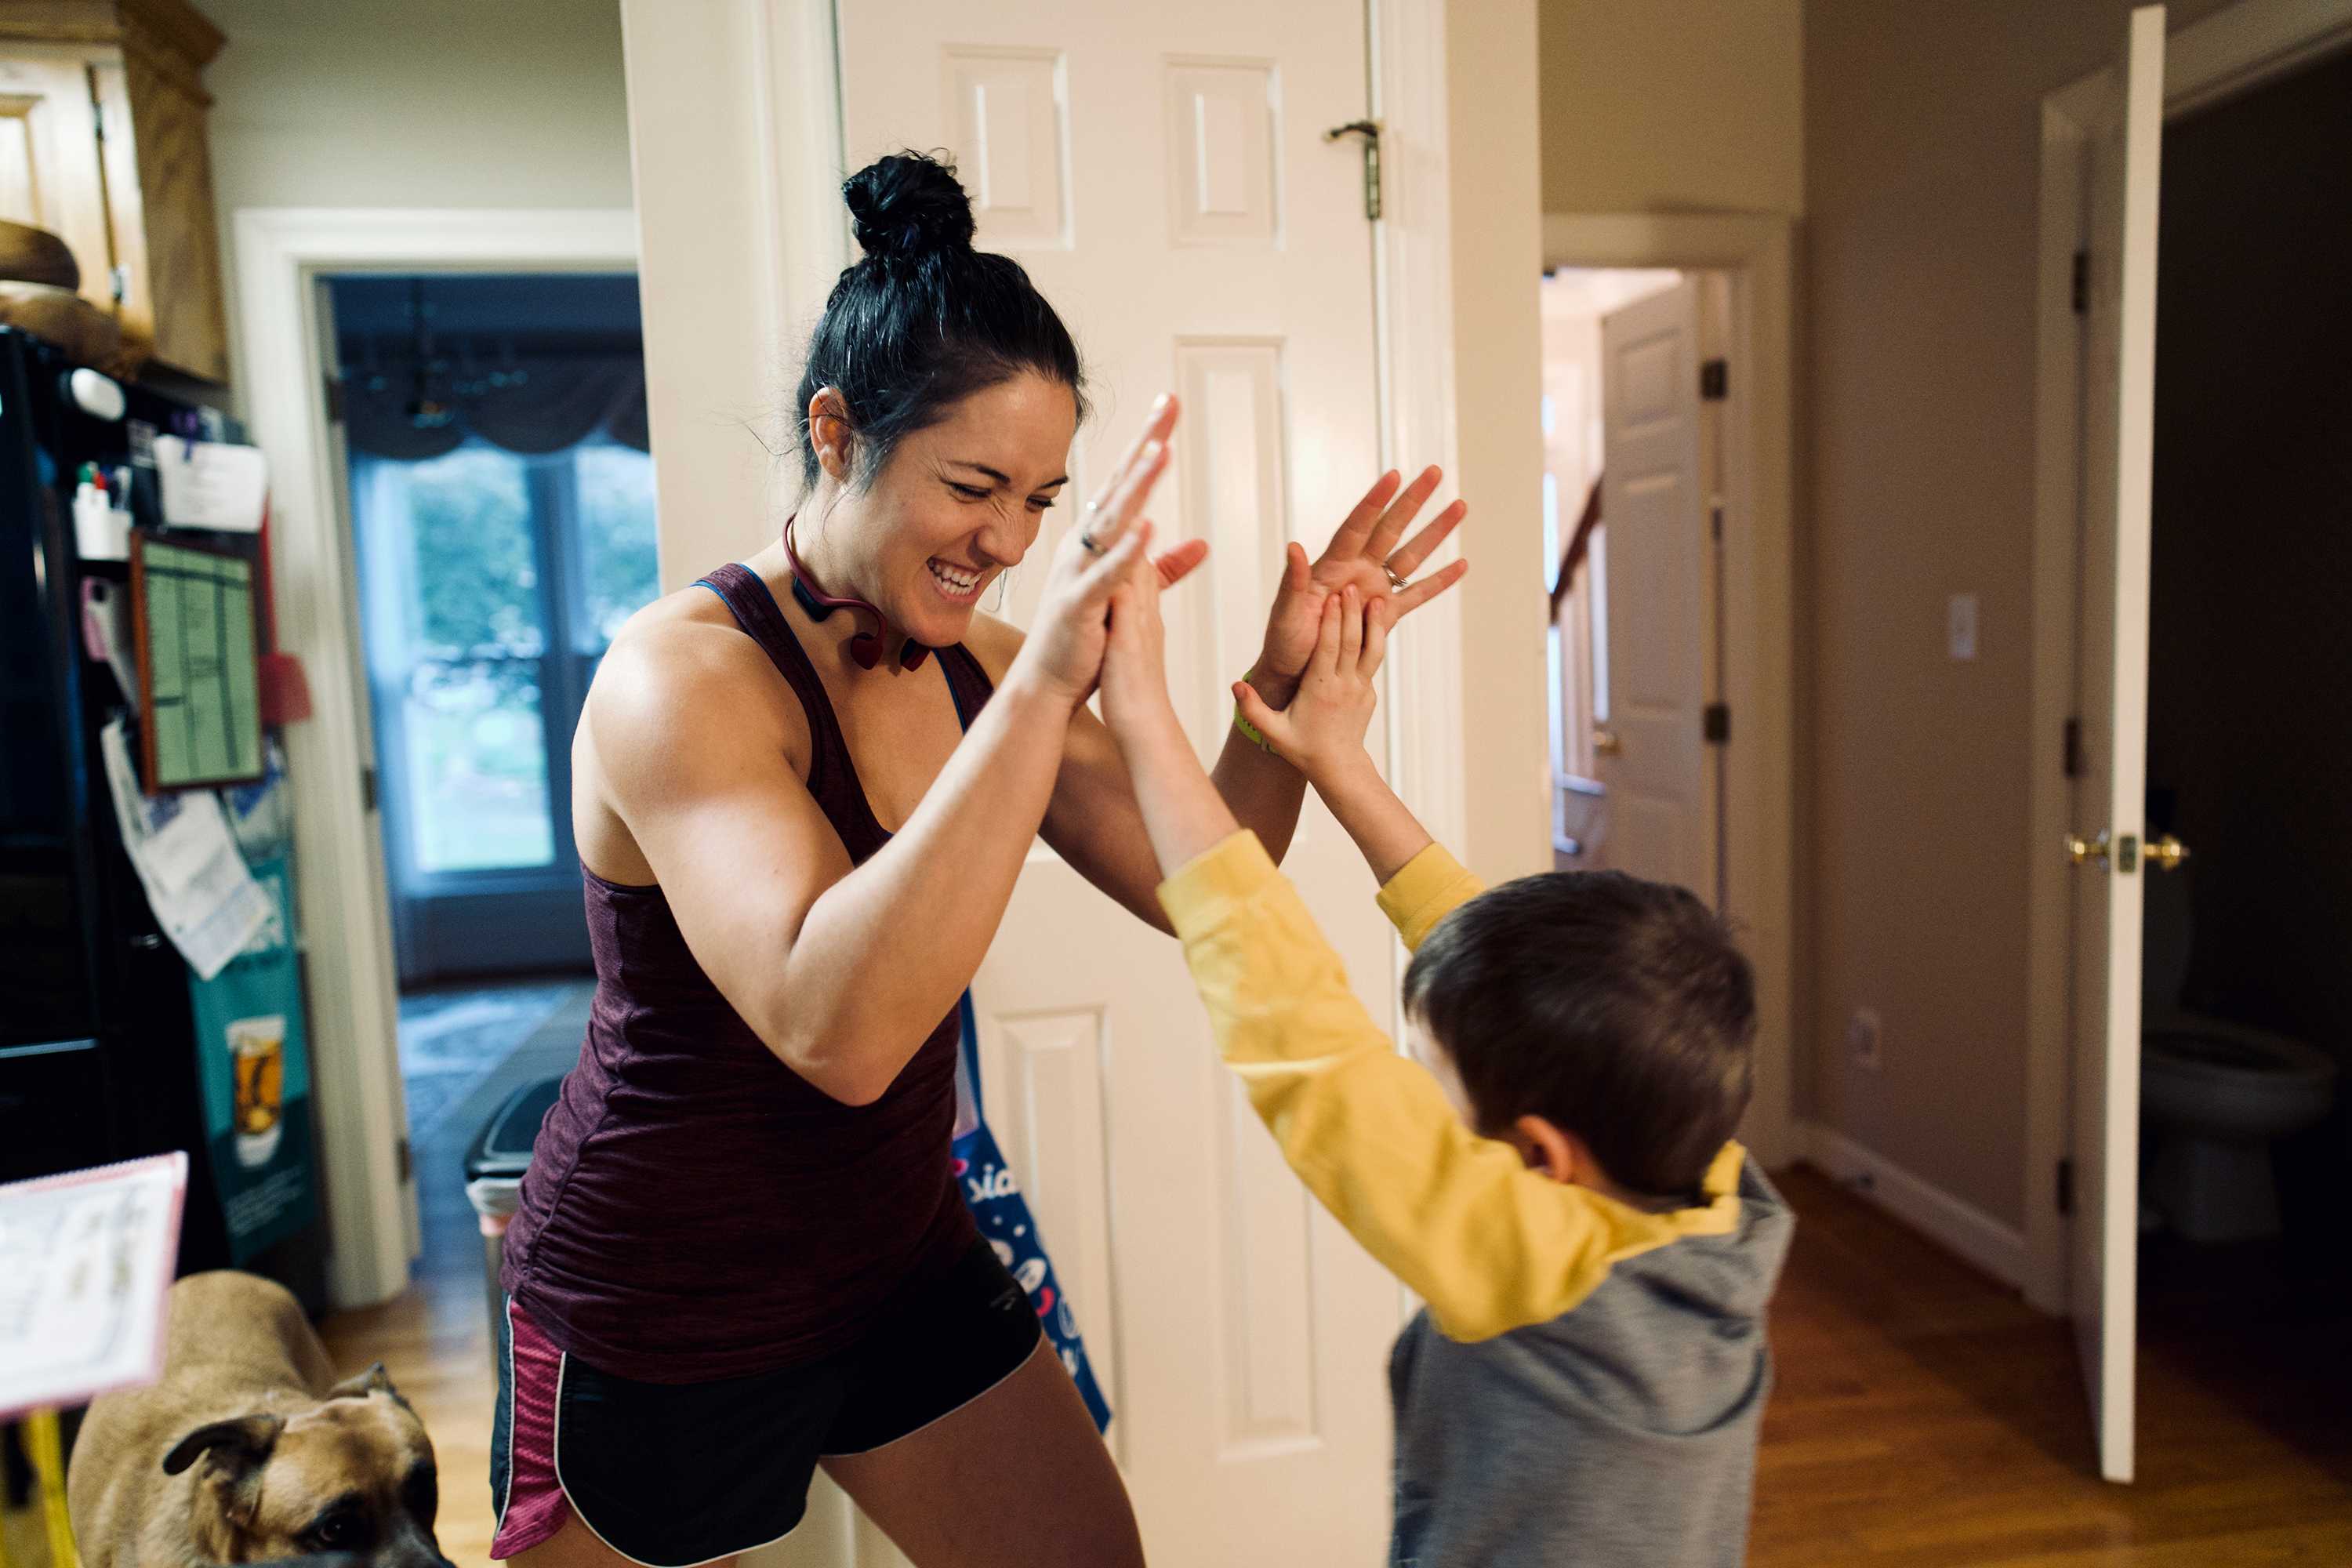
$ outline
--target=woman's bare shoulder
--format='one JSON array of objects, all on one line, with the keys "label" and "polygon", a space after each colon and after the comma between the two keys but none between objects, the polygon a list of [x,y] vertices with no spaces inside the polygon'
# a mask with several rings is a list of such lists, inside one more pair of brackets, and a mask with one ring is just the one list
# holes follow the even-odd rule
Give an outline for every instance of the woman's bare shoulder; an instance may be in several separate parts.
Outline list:
[{"label": "woman's bare shoulder", "polygon": [[600,662],[591,686],[584,722],[607,774],[634,771],[635,763],[656,763],[679,747],[753,742],[796,757],[806,750],[807,724],[797,698],[757,642],[740,629],[718,596],[697,585],[664,596],[636,612],[617,632]]}]

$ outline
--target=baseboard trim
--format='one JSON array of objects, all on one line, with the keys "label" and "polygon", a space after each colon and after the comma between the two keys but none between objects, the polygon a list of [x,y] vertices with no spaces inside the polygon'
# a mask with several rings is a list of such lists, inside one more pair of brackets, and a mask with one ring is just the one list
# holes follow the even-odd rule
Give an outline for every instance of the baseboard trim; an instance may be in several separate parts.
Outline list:
[{"label": "baseboard trim", "polygon": [[2003,1224],[1842,1133],[1815,1122],[1800,1123],[1796,1142],[1803,1155],[1826,1174],[2007,1286],[2021,1288],[2027,1275],[2027,1246],[2021,1231]]}]

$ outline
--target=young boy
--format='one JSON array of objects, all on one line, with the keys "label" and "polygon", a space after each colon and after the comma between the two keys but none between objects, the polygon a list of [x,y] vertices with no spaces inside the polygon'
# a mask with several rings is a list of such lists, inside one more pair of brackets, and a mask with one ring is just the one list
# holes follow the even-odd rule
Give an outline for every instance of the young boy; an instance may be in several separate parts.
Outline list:
[{"label": "young boy", "polygon": [[1750,1095],[1752,975],[1719,921],[1689,893],[1615,875],[1544,874],[1485,892],[1390,792],[1362,746],[1386,632],[1384,600],[1364,606],[1351,587],[1327,603],[1317,657],[1291,708],[1276,715],[1239,685],[1243,718],[1310,781],[1371,864],[1384,910],[1415,953],[1404,981],[1414,1060],[1399,1057],[1360,1005],[1299,897],[1219,799],[1178,721],[1166,690],[1155,591],[1115,595],[1101,692],[1166,880],[1159,894],[1183,944],[1221,1048],[1294,1168],[1352,1235],[1426,1301],[1391,1357],[1396,1447],[1392,1564],[1404,1568],[1738,1564],[1744,1559],[1759,1420],[1770,1377],[1762,1316],[1788,1246],[1792,1216],[1730,1135]]}]

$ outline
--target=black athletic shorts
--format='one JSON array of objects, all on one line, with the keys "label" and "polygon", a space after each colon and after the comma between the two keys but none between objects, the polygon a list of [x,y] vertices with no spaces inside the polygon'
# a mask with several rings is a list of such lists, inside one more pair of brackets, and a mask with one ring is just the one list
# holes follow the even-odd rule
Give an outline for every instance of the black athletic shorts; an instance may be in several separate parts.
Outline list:
[{"label": "black athletic shorts", "polygon": [[555,1348],[513,1302],[499,1339],[499,1381],[489,1478],[499,1527],[492,1555],[503,1560],[544,1542],[574,1512],[607,1547],[649,1568],[684,1568],[765,1545],[791,1532],[805,1512],[807,1489],[819,1458],[869,1452],[928,1426],[992,1388],[1026,1362],[1044,1338],[1028,1297],[985,1240],[977,1240],[945,1277],[914,1289],[878,1312],[871,1332],[857,1344],[817,1362],[775,1372],[694,1384],[645,1384],[602,1372]]}]

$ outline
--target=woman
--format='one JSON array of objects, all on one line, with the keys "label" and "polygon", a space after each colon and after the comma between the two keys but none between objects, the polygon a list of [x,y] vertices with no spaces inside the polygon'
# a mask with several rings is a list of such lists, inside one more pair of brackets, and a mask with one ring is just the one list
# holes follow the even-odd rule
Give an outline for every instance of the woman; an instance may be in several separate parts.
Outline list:
[{"label": "woman", "polygon": [[[919,1565],[1139,1563],[1138,1531],[1115,1468],[1021,1289],[977,1233],[949,1171],[959,997],[980,965],[1037,834],[1109,895],[1157,925],[1157,868],[1108,733],[1083,707],[1101,668],[1108,598],[1149,546],[1140,508],[1165,465],[1176,409],[1166,401],[1055,557],[1029,637],[975,612],[992,581],[1023,559],[1059,494],[1084,396],[1077,354],[1060,321],[1011,259],[974,252],[970,206],[950,169],[913,156],[882,159],[844,187],[866,257],[842,275],[814,335],[796,407],[806,497],[774,544],[635,616],[603,661],[574,743],[575,824],[600,984],[581,1060],[543,1126],[504,1256],[509,1307],[493,1468],[501,1526],[492,1554],[536,1568],[632,1561],[671,1568],[724,1559],[788,1532],[819,1461]],[[1322,598],[1346,584],[1386,594],[1460,521],[1458,503],[1401,550],[1396,542],[1435,484],[1433,469],[1400,496],[1393,474],[1376,485],[1315,565],[1295,545],[1253,682],[1280,707],[1312,652]],[[1295,826],[1302,782],[1258,745],[1229,740],[1215,777],[1235,814],[1279,853]],[[1399,616],[1456,581],[1459,565],[1397,594]],[[1158,558],[1163,587],[1201,561],[1197,542]]]}]

